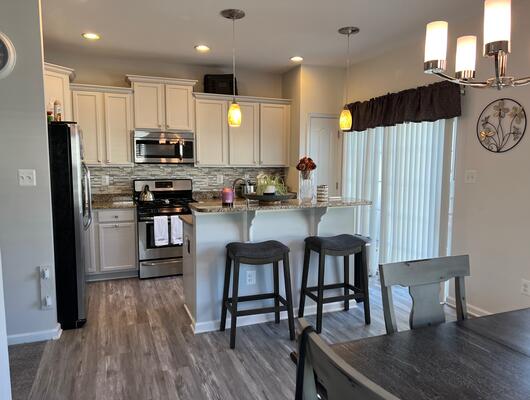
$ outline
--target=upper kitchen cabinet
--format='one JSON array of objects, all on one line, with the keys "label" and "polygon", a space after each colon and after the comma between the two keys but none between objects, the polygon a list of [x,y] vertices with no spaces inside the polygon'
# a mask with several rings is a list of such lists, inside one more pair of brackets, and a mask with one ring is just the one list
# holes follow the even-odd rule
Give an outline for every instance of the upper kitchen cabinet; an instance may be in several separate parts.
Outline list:
[{"label": "upper kitchen cabinet", "polygon": [[126,165],[131,163],[131,142],[132,118],[131,89],[124,88],[88,85],[71,84],[72,91],[74,118],[77,122],[82,135],[84,154],[84,160],[87,164],[106,165]]},{"label": "upper kitchen cabinet", "polygon": [[260,106],[260,164],[264,166],[287,166],[289,162],[288,156],[289,152],[290,128],[290,106],[282,104],[262,104]]},{"label": "upper kitchen cabinet", "polygon": [[240,127],[234,128],[228,127],[227,116],[227,111],[232,100],[232,96],[202,93],[194,93],[196,110],[196,164],[203,166],[288,166],[288,150],[290,131],[290,100],[274,99],[241,96],[236,97],[242,111],[242,123]]},{"label": "upper kitchen cabinet", "polygon": [[134,114],[134,125],[135,129],[157,130],[168,131],[194,131],[194,125],[193,88],[197,81],[191,80],[142,76],[134,75],[127,75],[127,79],[132,83],[133,92]]},{"label": "upper kitchen cabinet", "polygon": [[47,109],[57,99],[62,105],[63,109],[63,114],[62,119],[65,121],[72,121],[72,101],[70,89],[70,82],[74,75],[74,70],[69,68],[48,63],[44,63],[44,76],[45,98],[45,105]]}]

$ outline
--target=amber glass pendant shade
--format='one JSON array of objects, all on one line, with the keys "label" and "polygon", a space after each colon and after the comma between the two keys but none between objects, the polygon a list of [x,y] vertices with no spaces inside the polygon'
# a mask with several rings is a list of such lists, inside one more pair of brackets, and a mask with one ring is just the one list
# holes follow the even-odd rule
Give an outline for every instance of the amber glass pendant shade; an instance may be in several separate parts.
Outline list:
[{"label": "amber glass pendant shade", "polygon": [[242,118],[241,111],[239,104],[237,102],[233,101],[229,108],[228,113],[228,123],[230,127],[240,127]]},{"label": "amber glass pendant shade", "polygon": [[339,126],[342,131],[350,131],[352,127],[352,115],[350,111],[347,107],[344,107],[344,108],[341,113],[339,119]]}]

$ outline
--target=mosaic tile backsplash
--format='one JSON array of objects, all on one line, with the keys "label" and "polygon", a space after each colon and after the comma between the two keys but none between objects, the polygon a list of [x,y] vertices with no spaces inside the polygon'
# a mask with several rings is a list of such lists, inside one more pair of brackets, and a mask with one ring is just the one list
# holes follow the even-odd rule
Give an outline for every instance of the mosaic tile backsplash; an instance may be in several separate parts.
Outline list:
[{"label": "mosaic tile backsplash", "polygon": [[[93,193],[97,194],[114,193],[132,193],[132,181],[136,179],[164,179],[187,178],[193,180],[193,191],[214,191],[226,186],[231,186],[233,181],[237,178],[247,175],[253,180],[260,173],[272,175],[278,175],[285,178],[286,168],[233,168],[196,167],[189,165],[133,165],[135,166],[97,167],[89,167],[91,175]],[[109,186],[102,186],[102,176],[109,176]],[[218,185],[217,181],[217,175],[223,175],[223,183]]]}]

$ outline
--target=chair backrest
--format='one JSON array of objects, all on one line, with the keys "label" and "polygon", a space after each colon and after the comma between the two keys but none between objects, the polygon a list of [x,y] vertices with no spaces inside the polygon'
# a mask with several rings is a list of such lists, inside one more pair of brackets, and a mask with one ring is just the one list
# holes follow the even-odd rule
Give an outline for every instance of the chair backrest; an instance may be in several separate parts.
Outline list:
[{"label": "chair backrest", "polygon": [[400,400],[370,380],[344,361],[323,341],[302,317],[299,321],[302,327],[302,332],[299,337],[296,389],[295,400],[346,400]]},{"label": "chair backrest", "polygon": [[470,275],[469,256],[463,255],[385,264],[379,266],[385,323],[388,334],[398,331],[394,311],[392,293],[392,286],[396,285],[409,287],[409,292],[412,299],[412,307],[409,319],[410,328],[413,329],[437,324],[445,322],[445,314],[439,298],[440,284],[453,278],[455,279],[455,293],[457,316],[458,320],[467,319],[467,312],[464,277]]}]

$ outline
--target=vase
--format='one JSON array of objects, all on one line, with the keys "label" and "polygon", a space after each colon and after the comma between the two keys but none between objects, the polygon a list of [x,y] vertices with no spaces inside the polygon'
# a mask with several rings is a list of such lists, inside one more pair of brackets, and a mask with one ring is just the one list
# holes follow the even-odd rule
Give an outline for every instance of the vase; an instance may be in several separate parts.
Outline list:
[{"label": "vase", "polygon": [[315,192],[313,175],[311,171],[301,171],[300,175],[299,192],[299,199],[304,203],[312,203],[315,198]]}]

